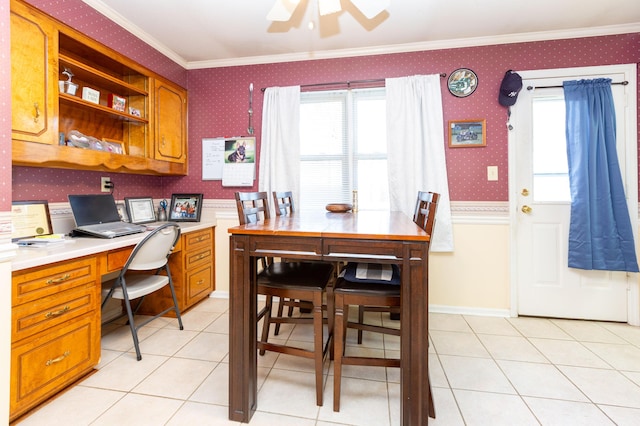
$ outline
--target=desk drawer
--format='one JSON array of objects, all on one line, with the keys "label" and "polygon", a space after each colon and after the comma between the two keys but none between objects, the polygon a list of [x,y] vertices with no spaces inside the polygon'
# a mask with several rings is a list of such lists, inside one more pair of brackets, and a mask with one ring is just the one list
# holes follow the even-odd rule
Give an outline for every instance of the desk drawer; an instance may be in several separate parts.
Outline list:
[{"label": "desk drawer", "polygon": [[73,288],[95,283],[97,275],[97,261],[95,257],[87,257],[31,269],[26,272],[17,271],[13,273],[12,282],[13,287],[12,296],[12,305],[15,306],[45,297]]},{"label": "desk drawer", "polygon": [[12,308],[12,341],[17,342],[29,336],[67,322],[72,319],[87,313],[96,311],[98,307],[95,287],[82,287],[69,290],[59,294],[40,299],[34,302]]},{"label": "desk drawer", "polygon": [[100,354],[100,330],[98,324],[92,316],[86,316],[44,334],[40,337],[28,340],[22,344],[12,346],[11,357],[11,392],[10,405],[11,419],[14,419],[32,407],[58,392],[75,381],[82,375],[87,373],[98,362]]},{"label": "desk drawer", "polygon": [[193,272],[189,272],[187,278],[187,286],[186,290],[187,294],[187,305],[190,305],[196,301],[201,299],[213,291],[212,279],[213,273],[211,263],[204,268]]},{"label": "desk drawer", "polygon": [[212,247],[205,247],[198,250],[190,250],[185,253],[185,264],[184,266],[186,270],[193,268],[200,264],[207,263],[211,263],[213,258]]},{"label": "desk drawer", "polygon": [[185,250],[190,250],[198,247],[206,246],[213,247],[213,232],[212,227],[204,230],[192,232],[182,235],[185,243]]}]

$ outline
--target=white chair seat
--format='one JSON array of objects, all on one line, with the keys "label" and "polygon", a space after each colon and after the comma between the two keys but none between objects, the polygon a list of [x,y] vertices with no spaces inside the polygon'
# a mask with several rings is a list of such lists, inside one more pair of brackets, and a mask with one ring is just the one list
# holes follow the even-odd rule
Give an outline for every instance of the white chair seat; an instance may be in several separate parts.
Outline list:
[{"label": "white chair seat", "polygon": [[[131,274],[126,277],[126,282],[129,298],[132,300],[151,293],[165,286],[168,282],[168,276],[163,275],[135,274]],[[124,299],[123,292],[121,287],[116,287],[111,297],[117,299]],[[106,282],[102,284],[103,289],[110,289],[116,280],[115,279]]]}]

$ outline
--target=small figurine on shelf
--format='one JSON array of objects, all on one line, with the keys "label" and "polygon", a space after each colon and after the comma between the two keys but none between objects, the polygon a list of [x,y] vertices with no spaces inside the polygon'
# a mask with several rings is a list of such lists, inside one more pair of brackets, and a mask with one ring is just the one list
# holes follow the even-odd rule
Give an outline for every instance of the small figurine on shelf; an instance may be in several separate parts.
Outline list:
[{"label": "small figurine on shelf", "polygon": [[65,93],[72,95],[75,95],[78,87],[79,86],[71,81],[74,74],[70,69],[65,67],[62,73],[64,75],[67,77],[67,81],[59,80],[59,88],[60,92]]}]

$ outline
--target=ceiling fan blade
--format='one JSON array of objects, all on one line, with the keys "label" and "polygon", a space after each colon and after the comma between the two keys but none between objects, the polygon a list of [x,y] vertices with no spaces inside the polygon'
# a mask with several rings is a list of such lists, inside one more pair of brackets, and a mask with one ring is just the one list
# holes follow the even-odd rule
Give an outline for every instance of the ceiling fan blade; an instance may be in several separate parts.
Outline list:
[{"label": "ceiling fan blade", "polygon": [[318,0],[319,15],[323,16],[342,11],[340,0]]},{"label": "ceiling fan blade", "polygon": [[291,17],[301,0],[277,0],[267,15],[267,20],[274,21],[288,21]]},{"label": "ceiling fan blade", "polygon": [[390,0],[351,0],[351,3],[359,9],[364,15],[367,19],[371,19],[379,14],[387,8],[390,4]]}]

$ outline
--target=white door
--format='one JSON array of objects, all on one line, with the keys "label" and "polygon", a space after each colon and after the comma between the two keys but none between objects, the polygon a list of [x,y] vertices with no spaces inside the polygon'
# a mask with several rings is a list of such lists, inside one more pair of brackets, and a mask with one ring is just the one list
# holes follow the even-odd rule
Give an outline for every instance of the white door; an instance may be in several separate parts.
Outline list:
[{"label": "white door", "polygon": [[634,235],[637,239],[637,134],[635,98],[636,83],[635,66],[608,66],[574,69],[527,71],[519,72],[523,79],[523,88],[512,111],[510,122],[510,196],[513,228],[512,235],[514,296],[512,301],[517,315],[616,321],[638,323],[638,292],[637,275],[621,272],[581,270],[567,267],[568,235],[570,212],[570,197],[567,170],[562,81],[603,77],[612,78],[612,82],[629,81],[628,85],[612,85],[617,118],[617,146]]}]

